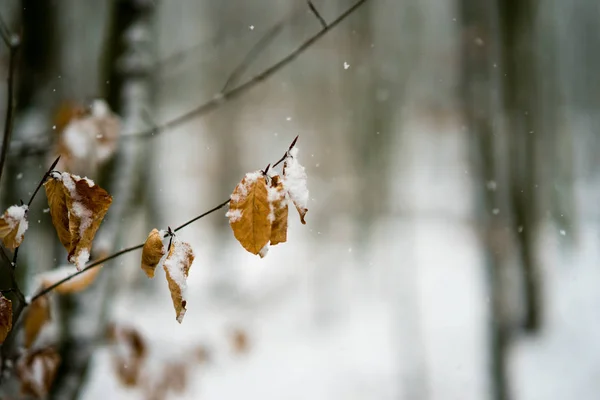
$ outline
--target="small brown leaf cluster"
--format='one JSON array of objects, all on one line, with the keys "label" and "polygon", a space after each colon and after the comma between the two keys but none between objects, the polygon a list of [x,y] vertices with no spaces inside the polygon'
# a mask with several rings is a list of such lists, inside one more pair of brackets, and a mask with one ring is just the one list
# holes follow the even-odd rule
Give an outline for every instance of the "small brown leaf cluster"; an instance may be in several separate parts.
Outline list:
[{"label": "small brown leaf cluster", "polygon": [[306,204],[308,197],[308,191],[306,187],[306,175],[303,168],[294,157],[298,153],[291,150],[285,160],[283,171],[283,178],[277,175],[269,176],[266,172],[258,171],[248,173],[236,187],[230,197],[229,210],[226,214],[228,218],[235,237],[248,252],[260,255],[261,258],[266,256],[270,245],[287,242],[288,214],[288,203],[290,199],[295,205],[299,213],[301,221],[305,225],[305,216],[308,210]]},{"label": "small brown leaf cluster", "polygon": [[[187,302],[185,295],[187,287],[187,279],[189,271],[195,257],[193,250],[189,244],[179,240],[176,235],[170,231],[171,240],[170,247],[166,258],[163,263],[163,268],[165,272],[168,285],[176,315],[176,320],[181,323],[185,315]],[[149,278],[153,278],[156,267],[159,265],[166,251],[163,242],[164,234],[154,228],[148,236],[144,245],[141,258],[141,268]]]},{"label": "small brown leaf cluster", "polygon": [[110,325],[108,329],[107,335],[109,343],[114,345],[113,358],[113,365],[120,381],[124,386],[131,387],[137,386],[140,381],[141,374],[147,354],[147,346],[141,334],[134,328]]},{"label": "small brown leaf cluster", "polygon": [[97,185],[91,180],[67,173],[53,173],[44,185],[48,199],[52,221],[61,242],[68,252],[68,261],[76,265],[77,269],[81,270],[89,259],[93,239],[106,213],[112,202],[112,197],[103,189]]},{"label": "small brown leaf cluster", "polygon": [[17,374],[21,383],[21,393],[25,396],[29,395],[38,398],[45,398],[51,387],[59,367],[61,361],[60,356],[54,348],[45,348],[43,349],[30,352],[20,359],[17,365]]}]

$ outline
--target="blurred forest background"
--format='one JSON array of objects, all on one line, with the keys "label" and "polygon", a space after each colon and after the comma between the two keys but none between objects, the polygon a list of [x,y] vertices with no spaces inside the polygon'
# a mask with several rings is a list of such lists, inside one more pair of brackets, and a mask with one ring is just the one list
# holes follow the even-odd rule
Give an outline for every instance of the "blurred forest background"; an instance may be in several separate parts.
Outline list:
[{"label": "blurred forest background", "polygon": [[[54,296],[54,324],[44,332],[44,343],[58,344],[63,359],[49,399],[142,399],[153,398],[226,399],[494,399],[596,399],[600,390],[600,276],[598,243],[600,82],[600,3],[596,0],[368,0],[287,66],[234,99],[225,99],[208,114],[178,118],[218,95],[252,78],[290,53],[323,27],[305,0],[112,0],[3,0],[0,13],[10,32],[21,35],[15,78],[16,117],[1,189],[3,209],[28,197],[57,153],[62,107],[104,98],[123,122],[116,153],[106,162],[84,158],[71,172],[94,178],[114,196],[114,202],[95,240],[93,259],[143,241],[150,229],[177,225],[224,201],[244,174],[277,160],[297,134],[300,159],[307,169],[311,194],[306,226],[292,218],[288,243],[272,249],[264,260],[248,253],[235,241],[223,210],[182,230],[181,237],[193,245],[197,256],[190,273],[188,311],[182,326],[175,321],[167,287],[161,279],[148,280],[139,269],[139,253],[128,254],[104,266],[92,287],[79,295]],[[58,243],[44,200],[37,198],[30,212],[30,228],[20,252],[17,276],[26,293],[34,292],[34,275],[66,263],[66,255]],[[138,384],[125,386],[105,333],[108,326],[136,329],[145,344],[144,376]],[[313,0],[326,24],[352,6],[352,0]],[[10,49],[0,45],[0,110],[5,111]],[[229,82],[238,65],[248,66]],[[243,57],[256,50],[250,65]]]}]

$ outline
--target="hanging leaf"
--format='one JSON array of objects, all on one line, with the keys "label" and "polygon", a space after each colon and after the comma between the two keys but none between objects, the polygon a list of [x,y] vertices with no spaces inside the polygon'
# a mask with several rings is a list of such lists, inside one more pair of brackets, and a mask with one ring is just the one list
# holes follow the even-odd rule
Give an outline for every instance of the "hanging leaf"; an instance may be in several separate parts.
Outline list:
[{"label": "hanging leaf", "polygon": [[11,330],[12,328],[12,302],[6,298],[0,293],[0,344],[2,344]]},{"label": "hanging leaf", "polygon": [[20,246],[24,238],[24,235],[28,227],[27,215],[28,211],[28,206],[26,205],[19,206],[13,205],[6,210],[4,214],[0,218],[0,238],[7,249],[14,249]]},{"label": "hanging leaf", "polygon": [[185,298],[185,292],[187,288],[187,277],[195,256],[191,247],[188,243],[183,242],[174,237],[167,257],[163,265],[165,272],[174,308],[176,312],[176,320],[181,323],[185,314],[187,302]]},{"label": "hanging leaf", "polygon": [[300,216],[302,224],[305,224],[305,216],[308,210],[307,206],[309,197],[309,192],[307,188],[307,175],[304,167],[299,163],[297,157],[299,148],[295,147],[289,151],[284,163],[283,172],[283,184],[296,208]]},{"label": "hanging leaf", "polygon": [[97,99],[92,104],[89,112],[81,112],[81,109],[73,109],[71,114],[65,114],[65,118],[70,117],[65,124],[63,120],[63,129],[59,133],[58,147],[56,153],[62,157],[58,168],[77,173],[93,173],[115,153],[121,128],[120,120],[110,109],[105,100]]},{"label": "hanging leaf", "polygon": [[47,296],[43,296],[31,303],[26,312],[24,321],[25,345],[26,348],[30,348],[37,338],[42,329],[51,319],[50,308],[50,304]]},{"label": "hanging leaf", "polygon": [[167,253],[163,241],[164,233],[157,230],[158,229],[153,229],[148,236],[142,250],[141,268],[149,278],[153,278],[157,266],[162,258]]},{"label": "hanging leaf", "polygon": [[268,198],[268,192],[266,183],[266,179],[262,172],[258,171],[252,173],[248,173],[236,187],[231,196],[231,200],[229,204],[229,211],[225,214],[228,218],[235,237],[245,249],[253,254],[258,254],[269,242],[271,235],[271,221],[269,220],[270,208]]},{"label": "hanging leaf", "polygon": [[[97,267],[89,269],[61,284],[53,290],[60,294],[69,294],[81,292],[94,282],[102,267],[103,266],[97,266]],[[78,272],[78,269],[74,266],[62,266],[52,270],[44,272],[37,276],[36,280],[40,282],[42,287],[47,288],[68,277]]]},{"label": "hanging leaf", "polygon": [[67,173],[54,173],[44,185],[46,190],[53,224],[61,242],[68,252],[68,261],[76,265],[79,270],[83,268],[89,259],[93,239],[106,213],[112,202],[112,197],[103,189],[98,186],[91,180]]},{"label": "hanging leaf", "polygon": [[113,364],[119,381],[125,386],[130,387],[137,386],[140,381],[141,374],[147,354],[147,346],[141,334],[135,328],[110,325],[108,331],[108,340],[111,345]]},{"label": "hanging leaf", "polygon": [[271,221],[271,230],[270,245],[276,245],[287,241],[288,215],[288,201],[283,184],[278,175],[271,178],[271,184],[268,191],[268,198],[270,206],[269,220]]},{"label": "hanging leaf", "polygon": [[21,391],[24,396],[30,395],[40,399],[45,398],[50,390],[55,378],[60,362],[60,355],[52,348],[46,348],[27,354],[21,358],[17,366],[17,373],[21,383]]}]

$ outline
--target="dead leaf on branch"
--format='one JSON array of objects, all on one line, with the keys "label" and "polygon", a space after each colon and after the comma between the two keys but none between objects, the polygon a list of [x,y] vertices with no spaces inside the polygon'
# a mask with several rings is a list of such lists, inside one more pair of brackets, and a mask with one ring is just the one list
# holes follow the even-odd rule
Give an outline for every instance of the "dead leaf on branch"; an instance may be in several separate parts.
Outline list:
[{"label": "dead leaf on branch", "polygon": [[[60,294],[69,294],[81,292],[93,283],[103,266],[97,266],[97,267],[89,269],[61,284],[53,290]],[[40,282],[42,287],[45,289],[68,277],[73,275],[79,271],[75,266],[68,266],[63,266],[44,272],[39,275],[34,279]]]},{"label": "dead leaf on branch", "polygon": [[112,352],[113,364],[119,381],[125,386],[130,387],[137,386],[140,380],[142,370],[147,353],[147,346],[141,334],[135,329],[131,327],[124,327],[111,324],[107,331],[107,335],[109,342],[113,345]]},{"label": "dead leaf on branch", "polygon": [[300,216],[302,224],[305,224],[305,216],[308,210],[307,206],[309,197],[309,192],[307,188],[307,175],[304,167],[298,162],[298,148],[294,147],[289,152],[284,162],[283,173],[283,184],[290,198],[294,204]]},{"label": "dead leaf on branch", "polygon": [[142,270],[144,271],[149,278],[153,278],[155,273],[156,268],[162,258],[167,253],[163,241],[164,233],[155,229],[153,229],[148,236],[144,244],[142,252],[141,265]]},{"label": "dead leaf on branch", "polygon": [[26,348],[30,348],[37,338],[42,329],[51,319],[50,306],[49,299],[44,295],[31,303],[25,312],[24,329],[25,338],[24,339],[24,344]]},{"label": "dead leaf on branch", "polygon": [[173,237],[170,250],[166,259],[163,265],[168,283],[174,308],[176,312],[176,319],[180,324],[185,316],[187,302],[185,294],[187,287],[187,279],[189,271],[195,257],[192,248],[188,243],[180,241],[177,237]]},{"label": "dead leaf on branch", "polygon": [[269,220],[271,221],[271,228],[270,245],[274,245],[286,242],[287,240],[288,216],[288,201],[284,187],[282,182],[279,178],[279,176],[273,176],[271,179],[271,184],[268,190],[268,197],[270,208]]},{"label": "dead leaf on branch", "polygon": [[261,171],[256,171],[245,175],[241,182],[237,185],[230,198],[229,207],[229,211],[225,214],[228,218],[235,237],[246,250],[253,254],[259,254],[268,243],[271,237],[271,221],[269,220],[270,210],[266,178]]},{"label": "dead leaf on branch", "polygon": [[58,144],[56,153],[61,156],[61,163],[58,168],[80,173],[84,172],[91,173],[95,171],[113,155],[116,149],[121,128],[120,119],[110,109],[105,100],[97,99],[91,105],[89,112],[81,112],[81,108],[74,108],[71,114],[65,113],[63,120],[70,117],[63,125],[64,129],[60,129]]},{"label": "dead leaf on branch", "polygon": [[48,199],[52,221],[61,242],[68,252],[68,261],[76,265],[79,271],[83,268],[89,259],[93,239],[106,213],[112,202],[112,197],[103,189],[97,185],[91,180],[67,173],[53,173],[44,185]]},{"label": "dead leaf on branch", "polygon": [[6,298],[0,293],[0,344],[2,344],[11,330],[12,328],[12,320],[13,316],[12,309],[12,302]]},{"label": "dead leaf on branch", "polygon": [[21,383],[21,391],[23,395],[30,395],[39,398],[44,398],[50,390],[55,378],[60,362],[60,355],[52,348],[47,348],[29,353],[22,357],[17,365],[17,373]]},{"label": "dead leaf on branch", "polygon": [[9,207],[0,218],[0,238],[5,246],[7,248],[12,250],[20,246],[24,238],[24,235],[28,227],[27,212],[28,214],[28,206],[26,205],[18,206],[14,205]]}]

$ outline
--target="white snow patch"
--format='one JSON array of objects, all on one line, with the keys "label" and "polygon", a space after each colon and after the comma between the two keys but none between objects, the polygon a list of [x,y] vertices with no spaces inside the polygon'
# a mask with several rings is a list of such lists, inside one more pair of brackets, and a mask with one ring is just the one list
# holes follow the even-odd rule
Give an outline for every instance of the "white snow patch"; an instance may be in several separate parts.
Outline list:
[{"label": "white snow patch", "polygon": [[260,257],[263,258],[268,254],[269,248],[269,243],[267,243],[259,252]]},{"label": "white snow patch", "polygon": [[172,241],[173,253],[164,263],[164,268],[169,274],[172,280],[180,287],[182,294],[182,298],[186,298],[184,293],[187,288],[187,278],[184,272],[183,266],[186,261],[187,263],[187,254],[186,250],[188,247],[183,245],[175,236]]},{"label": "white snow patch", "polygon": [[18,226],[17,231],[16,237],[19,244],[22,240],[23,236],[28,228],[28,223],[27,216],[28,206],[26,205],[16,206],[18,205],[13,205],[7,209],[6,214],[3,218],[7,223],[11,230]]},{"label": "white snow patch", "polygon": [[297,207],[307,209],[309,194],[307,187],[307,175],[304,167],[299,163],[297,158],[298,152],[298,148],[294,147],[290,151],[285,161],[285,175],[283,179],[284,186],[289,194],[290,197],[296,205]]},{"label": "white snow patch", "polygon": [[[275,220],[275,212],[274,203],[279,201],[285,197],[285,190],[277,190],[277,188],[269,186],[268,189],[267,199],[268,199],[270,211],[268,217],[269,222],[273,223]],[[280,208],[287,206],[287,201],[282,202],[278,203]]]},{"label": "white snow patch", "polygon": [[88,250],[86,249],[82,249],[76,257],[72,256],[70,260],[72,262],[74,262],[78,270],[82,270],[85,266],[85,264],[89,261],[90,255]]},{"label": "white snow patch", "polygon": [[224,215],[229,218],[229,222],[232,223],[234,223],[241,219],[242,215],[242,210],[236,209],[232,209],[234,210],[230,210]]}]

